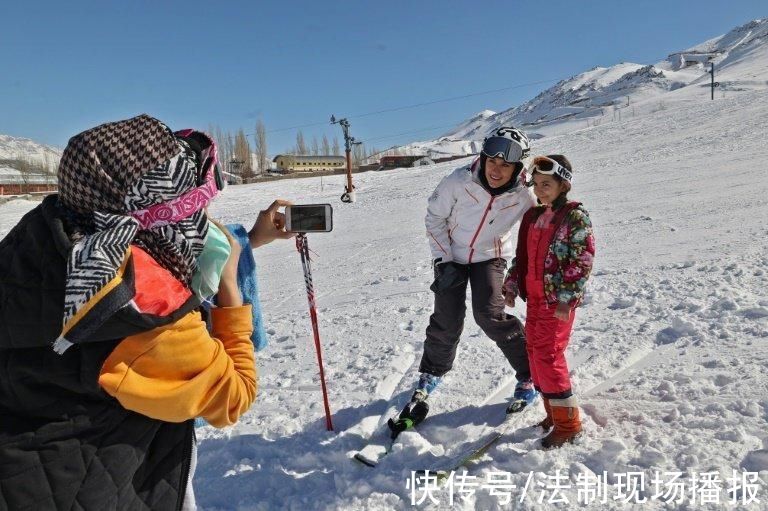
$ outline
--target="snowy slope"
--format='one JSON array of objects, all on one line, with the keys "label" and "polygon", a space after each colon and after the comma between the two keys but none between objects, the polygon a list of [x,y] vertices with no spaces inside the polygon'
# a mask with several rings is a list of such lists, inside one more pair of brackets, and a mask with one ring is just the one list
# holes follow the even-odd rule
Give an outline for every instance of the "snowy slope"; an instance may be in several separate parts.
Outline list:
[{"label": "snowy slope", "polygon": [[[596,266],[585,306],[579,311],[569,353],[575,390],[584,412],[586,434],[579,444],[548,453],[536,449],[537,433],[527,428],[506,436],[469,470],[482,483],[499,471],[518,487],[511,494],[518,500],[530,476],[533,483],[518,509],[555,509],[547,486],[559,470],[568,475],[561,494],[572,503],[580,502],[576,478],[607,472],[611,485],[606,503],[592,503],[593,509],[768,509],[768,226],[768,180],[763,163],[768,132],[768,91],[731,92],[715,101],[672,102],[664,110],[534,142],[534,152],[563,152],[574,161],[575,195],[591,211],[598,243]],[[200,458],[195,481],[202,509],[411,509],[411,494],[405,485],[411,471],[454,451],[486,430],[485,421],[497,421],[503,407],[484,404],[489,396],[514,378],[499,352],[468,316],[455,367],[431,399],[432,413],[418,433],[407,432],[380,466],[373,470],[349,459],[374,427],[391,396],[406,397],[415,383],[423,335],[432,308],[430,259],[423,224],[427,196],[453,164],[355,175],[359,202],[348,206],[340,203],[343,175],[229,187],[211,209],[222,220],[248,223],[277,195],[302,203],[329,202],[335,207],[335,232],[310,236],[321,332],[336,433],[326,433],[300,262],[291,242],[277,242],[256,251],[271,346],[256,355],[260,374],[259,399],[236,427],[225,430],[198,429]],[[687,486],[693,473],[717,471],[722,482],[721,506],[702,506],[689,490],[681,502],[665,504],[650,481],[656,471],[682,473]],[[759,474],[758,504],[726,506],[733,469]],[[645,473],[647,504],[631,506],[617,498],[616,478],[628,472]],[[487,489],[476,488],[465,502],[455,493],[454,509],[509,509]],[[0,237],[35,203],[15,201],[0,206]],[[447,487],[431,492],[440,505],[425,501],[419,508],[445,509],[451,493]],[[526,420],[536,421],[544,413],[539,407]]]},{"label": "snowy slope", "polygon": [[717,68],[717,79],[725,90],[742,90],[763,89],[768,83],[768,19],[753,21],[735,29],[721,37],[710,40],[686,51],[699,53],[710,52],[715,53],[719,56],[714,60]]},{"label": "snowy slope", "polygon": [[[607,68],[597,67],[558,83],[523,104],[480,119],[472,118],[436,140],[409,144],[400,149],[406,152],[416,148],[426,153],[431,147],[442,152],[455,150],[458,155],[466,147],[475,147],[489,131],[497,127],[510,124],[523,128],[535,138],[568,133],[578,129],[632,116],[646,115],[667,107],[668,103],[690,99],[705,99],[709,94],[710,75],[708,61],[709,56],[716,67],[716,79],[720,84],[719,95],[738,90],[765,90],[768,86],[768,19],[752,21],[725,34],[683,51],[672,53],[665,59],[653,65],[622,63]],[[680,63],[683,56],[688,60],[689,65]]]},{"label": "snowy slope", "polygon": [[[520,457],[512,448],[534,448],[534,434],[528,430],[504,439],[472,473],[482,476],[492,470],[506,471],[521,488],[531,470],[540,478],[562,468],[574,474],[652,470],[691,472],[722,470],[724,481],[732,469],[768,471],[768,404],[765,372],[768,367],[768,314],[766,230],[768,180],[759,168],[768,115],[768,93],[752,92],[700,103],[539,141],[536,151],[559,151],[571,156],[577,169],[577,194],[592,212],[598,238],[599,257],[588,303],[580,313],[570,353],[580,362],[573,379],[585,411],[587,435],[580,445],[549,453],[534,450]],[[213,209],[226,220],[245,220],[241,212],[279,195],[301,202],[329,201],[336,206],[336,233],[310,237],[317,256],[314,269],[337,435],[325,432],[298,257],[288,244],[271,245],[256,254],[262,266],[265,303],[273,345],[260,355],[261,397],[241,425],[227,432],[203,431],[198,482],[201,502],[210,507],[339,509],[407,508],[410,497],[405,485],[409,470],[423,466],[431,453],[446,453],[484,428],[471,417],[488,415],[479,404],[513,376],[494,347],[469,318],[455,368],[433,400],[433,415],[418,434],[405,433],[400,446],[374,471],[347,460],[392,395],[404,397],[415,380],[421,342],[431,309],[429,256],[422,225],[426,196],[451,166],[359,175],[360,202],[346,207],[336,201],[342,182],[306,180],[235,189]],[[486,490],[462,506],[467,509],[499,507]],[[623,508],[610,502],[603,509]],[[642,508],[661,508],[658,502]],[[445,502],[447,490],[437,494]]]},{"label": "snowy slope", "polygon": [[[540,480],[559,469],[570,472],[573,485],[579,473],[646,471],[649,480],[655,470],[685,473],[721,470],[723,485],[733,469],[761,472],[763,502],[768,501],[768,378],[768,286],[766,228],[768,179],[760,166],[768,123],[768,92],[748,92],[713,102],[700,102],[537,142],[536,152],[558,151],[571,156],[577,171],[576,194],[591,210],[598,238],[597,266],[587,305],[580,311],[570,351],[579,364],[572,376],[585,413],[586,436],[580,445],[549,453],[535,450],[535,433],[527,430],[507,437],[471,470],[483,479],[492,471],[505,471],[521,489],[531,471]],[[247,220],[241,211],[266,205],[277,194],[301,202],[331,202],[336,208],[336,233],[311,236],[311,245],[317,254],[314,270],[337,434],[325,433],[300,267],[293,248],[279,243],[256,253],[263,271],[264,299],[273,344],[258,356],[261,373],[261,398],[239,426],[225,432],[203,429],[198,484],[201,502],[210,509],[408,509],[411,497],[405,486],[409,471],[479,435],[484,426],[473,418],[494,413],[479,405],[513,376],[497,350],[468,317],[455,368],[433,400],[433,415],[418,434],[409,433],[377,470],[360,466],[347,459],[374,425],[391,395],[405,397],[415,381],[423,334],[431,309],[429,255],[422,225],[426,196],[452,165],[358,175],[359,203],[346,207],[337,202],[342,180],[305,180],[234,189],[213,210],[226,220]],[[497,509],[501,503],[486,490],[455,506],[466,509]],[[648,502],[641,509],[694,509],[689,500],[665,508],[660,501]],[[550,509],[536,504],[538,492],[521,509]],[[600,509],[626,509],[612,499]],[[434,493],[445,504],[449,495],[446,489]],[[576,488],[563,493],[575,503]],[[649,481],[646,498],[655,495]],[[532,450],[521,457],[515,450]]]},{"label": "snowy slope", "polygon": [[27,138],[15,137],[8,135],[0,134],[0,160],[5,159],[25,159],[42,163],[49,163],[52,167],[58,162],[61,156],[62,150],[52,146],[41,144]]}]

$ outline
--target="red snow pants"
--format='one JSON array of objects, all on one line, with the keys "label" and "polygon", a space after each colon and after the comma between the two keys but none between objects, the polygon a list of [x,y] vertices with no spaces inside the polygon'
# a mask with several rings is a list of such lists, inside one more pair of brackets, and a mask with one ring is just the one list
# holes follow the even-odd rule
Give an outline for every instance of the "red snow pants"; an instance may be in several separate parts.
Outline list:
[{"label": "red snow pants", "polygon": [[528,268],[526,276],[527,300],[527,315],[525,325],[526,344],[532,378],[535,385],[546,399],[566,399],[572,395],[570,378],[565,353],[575,317],[575,311],[571,311],[570,320],[564,323],[555,317],[556,304],[547,304],[544,291],[544,265],[555,226],[546,220],[544,227],[530,226],[527,237]]}]

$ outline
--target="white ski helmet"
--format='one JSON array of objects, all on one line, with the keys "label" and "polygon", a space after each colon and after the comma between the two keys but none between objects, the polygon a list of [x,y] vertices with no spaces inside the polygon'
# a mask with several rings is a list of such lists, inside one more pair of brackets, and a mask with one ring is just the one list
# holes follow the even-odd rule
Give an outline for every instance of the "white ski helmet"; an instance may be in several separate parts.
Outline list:
[{"label": "white ski helmet", "polygon": [[523,131],[511,126],[502,126],[495,130],[485,138],[483,145],[482,152],[486,157],[500,157],[509,163],[523,162],[528,157],[530,150],[530,141]]}]

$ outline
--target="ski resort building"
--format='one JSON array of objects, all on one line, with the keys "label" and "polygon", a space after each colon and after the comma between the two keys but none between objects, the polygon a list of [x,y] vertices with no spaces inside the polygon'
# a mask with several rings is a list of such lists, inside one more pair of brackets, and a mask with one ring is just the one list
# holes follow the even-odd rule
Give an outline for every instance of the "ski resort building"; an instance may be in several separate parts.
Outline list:
[{"label": "ski resort building", "polygon": [[672,63],[674,69],[678,70],[695,65],[702,64],[706,65],[707,64],[719,55],[719,53],[713,52],[678,52],[680,53],[675,53],[668,56],[668,61]]},{"label": "ski resort building", "polygon": [[475,152],[470,154],[462,154],[446,156],[438,158],[420,155],[410,156],[383,156],[380,160],[377,170],[385,170],[395,168],[403,168],[416,167],[426,165],[433,165],[439,163],[465,158],[476,155]]},{"label": "ski resort building", "polygon": [[55,174],[46,174],[29,171],[21,171],[9,166],[0,165],[0,195],[14,195],[30,193],[56,191],[57,187],[57,179]]},{"label": "ski resort building", "polygon": [[395,168],[406,168],[415,166],[414,163],[427,157],[424,155],[402,155],[398,156],[383,156],[380,160],[379,170]]},{"label": "ski resort building", "polygon": [[346,165],[346,160],[344,156],[322,155],[315,156],[307,155],[288,155],[280,154],[274,157],[272,161],[276,164],[276,170],[281,173],[304,172],[330,171],[344,169]]}]

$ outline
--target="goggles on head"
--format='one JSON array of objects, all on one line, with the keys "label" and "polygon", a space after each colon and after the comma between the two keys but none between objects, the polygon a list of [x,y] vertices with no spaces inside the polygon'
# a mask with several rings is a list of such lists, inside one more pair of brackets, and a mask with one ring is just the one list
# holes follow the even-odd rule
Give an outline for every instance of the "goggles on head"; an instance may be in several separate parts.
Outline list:
[{"label": "goggles on head", "polygon": [[199,168],[197,182],[198,186],[203,185],[206,181],[208,177],[208,173],[212,172],[215,180],[216,188],[220,191],[225,188],[226,182],[223,178],[222,172],[218,164],[217,144],[207,134],[190,129],[186,129],[173,133],[177,138],[187,143],[197,157]]},{"label": "goggles on head", "polygon": [[218,162],[217,147],[214,141],[206,134],[190,129],[186,129],[174,133],[177,138],[185,142],[195,154],[198,166],[197,181],[198,186],[171,200],[158,204],[153,205],[145,209],[131,212],[130,215],[138,221],[141,229],[150,229],[176,223],[190,216],[206,207],[217,194],[226,186]]},{"label": "goggles on head", "polygon": [[538,173],[546,175],[554,175],[559,177],[569,183],[572,183],[572,173],[555,161],[545,156],[538,156],[534,158],[532,163],[529,168],[530,174]]},{"label": "goggles on head", "polygon": [[497,136],[493,136],[487,138],[484,142],[482,152],[486,157],[501,157],[506,163],[516,163],[521,161],[528,154],[527,150],[513,140],[508,138]]}]

